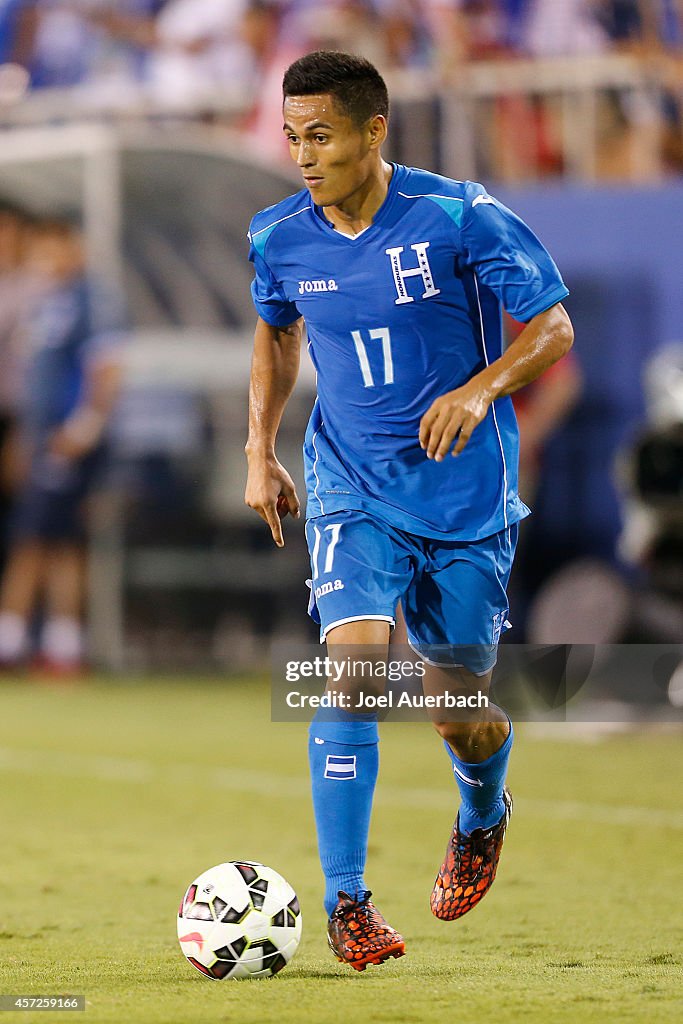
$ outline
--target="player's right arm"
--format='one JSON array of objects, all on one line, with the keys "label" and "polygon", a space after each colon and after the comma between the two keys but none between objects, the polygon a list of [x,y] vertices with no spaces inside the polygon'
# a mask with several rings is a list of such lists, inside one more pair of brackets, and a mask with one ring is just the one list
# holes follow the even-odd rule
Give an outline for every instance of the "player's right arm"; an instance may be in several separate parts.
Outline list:
[{"label": "player's right arm", "polygon": [[259,514],[269,526],[275,543],[280,547],[284,546],[281,520],[288,512],[296,519],[300,514],[300,504],[292,478],[275,456],[275,445],[277,433],[286,404],[294,388],[299,371],[302,328],[302,318],[284,327],[273,326],[258,316],[255,332],[249,396],[249,434],[245,450],[248,462],[248,476],[244,502]]}]

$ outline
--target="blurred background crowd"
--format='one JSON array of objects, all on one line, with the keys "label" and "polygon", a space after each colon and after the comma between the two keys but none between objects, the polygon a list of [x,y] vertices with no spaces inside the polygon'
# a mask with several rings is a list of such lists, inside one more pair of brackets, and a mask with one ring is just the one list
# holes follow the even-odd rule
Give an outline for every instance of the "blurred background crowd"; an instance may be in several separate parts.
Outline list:
[{"label": "blurred background crowd", "polygon": [[104,88],[139,82],[175,92],[235,84],[264,70],[280,50],[305,51],[323,44],[363,51],[383,66],[398,69],[429,69],[449,78],[460,63],[493,57],[549,57],[597,54],[617,49],[630,50],[646,58],[675,53],[683,40],[678,0],[315,0],[118,0],[5,0],[2,5],[1,42],[4,61],[15,60],[28,70],[32,88],[69,86],[87,83]]},{"label": "blurred background crowd", "polygon": [[[683,165],[680,94],[683,81],[683,10],[679,0],[117,0],[4,0],[0,5],[0,111],[11,119],[45,115],[46,100],[16,110],[16,99],[47,90],[72,90],[66,107],[124,113],[143,108],[161,113],[204,110],[206,118],[251,132],[266,151],[280,156],[277,108],[282,71],[293,58],[308,50],[329,47],[362,53],[383,68],[395,90],[416,94],[447,87],[492,100],[498,138],[491,154],[491,171],[518,177],[529,171],[551,175],[562,170],[565,160],[560,111],[563,76],[585,89],[596,74],[606,87],[595,113],[600,144],[595,155],[598,173],[612,177],[628,174],[623,150],[633,144],[632,134],[648,135],[650,161],[679,170]],[[473,64],[502,63],[506,88],[483,86]],[[49,108],[53,117],[69,116],[58,94]],[[586,69],[556,64],[565,60],[603,61]],[[557,65],[543,86],[549,60]],[[622,95],[623,85],[632,86],[632,95]]]},{"label": "blurred background crowd", "polygon": [[[264,664],[271,641],[312,638],[305,615],[305,548],[298,524],[289,526],[285,551],[276,553],[260,520],[243,507],[246,399],[252,323],[245,232],[252,213],[298,188],[281,141],[280,81],[287,63],[314,47],[342,48],[365,54],[385,73],[393,98],[389,157],[461,178],[477,178],[530,223],[554,255],[572,292],[566,303],[577,329],[573,354],[515,399],[522,437],[522,495],[536,511],[524,528],[511,597],[516,642],[679,642],[683,632],[683,291],[680,286],[680,226],[683,222],[683,2],[677,0],[138,0],[0,0],[0,476],[4,573],[0,593],[0,663],[69,675],[84,669],[241,668]],[[281,459],[301,478],[300,443],[315,387],[306,365],[282,430]]]}]

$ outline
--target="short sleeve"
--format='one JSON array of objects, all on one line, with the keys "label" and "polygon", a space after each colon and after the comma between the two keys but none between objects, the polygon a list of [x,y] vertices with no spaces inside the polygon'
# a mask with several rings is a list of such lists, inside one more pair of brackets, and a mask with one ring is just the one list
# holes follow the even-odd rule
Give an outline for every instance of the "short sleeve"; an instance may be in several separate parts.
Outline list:
[{"label": "short sleeve", "polygon": [[569,293],[551,256],[530,228],[509,209],[487,194],[479,187],[480,191],[467,203],[462,223],[462,241],[466,261],[475,271],[479,280],[492,290],[507,312],[517,320],[526,322],[566,297]]},{"label": "short sleeve", "polygon": [[300,318],[300,314],[295,304],[288,300],[281,286],[272,273],[263,255],[255,245],[250,233],[249,237],[250,243],[249,259],[254,264],[255,274],[251,287],[252,299],[257,312],[262,319],[272,326],[283,327],[290,325]]},{"label": "short sleeve", "polygon": [[129,337],[129,319],[123,296],[117,289],[98,279],[84,282],[85,293],[84,298],[88,308],[89,322],[83,345],[83,354],[89,361],[108,360],[113,357],[118,358],[120,350]]}]

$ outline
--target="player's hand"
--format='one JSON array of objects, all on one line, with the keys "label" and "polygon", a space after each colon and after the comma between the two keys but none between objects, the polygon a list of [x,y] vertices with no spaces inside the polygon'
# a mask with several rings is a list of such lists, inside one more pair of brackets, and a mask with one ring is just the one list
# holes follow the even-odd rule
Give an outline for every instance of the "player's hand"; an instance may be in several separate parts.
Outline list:
[{"label": "player's hand", "polygon": [[77,410],[63,423],[52,432],[48,442],[48,449],[50,454],[69,461],[76,461],[83,458],[93,450],[101,439],[105,423],[105,416],[95,410],[86,408]]},{"label": "player's hand", "polygon": [[300,503],[292,478],[275,457],[249,456],[249,464],[247,484],[245,494],[245,503],[259,514],[269,526],[275,544],[279,547],[284,547],[284,540],[281,521],[288,514],[297,519],[300,517]]},{"label": "player's hand", "polygon": [[428,457],[438,462],[443,460],[455,443],[451,454],[456,456],[464,449],[477,425],[484,420],[493,398],[474,378],[466,384],[436,399],[421,419],[419,437],[420,445]]}]

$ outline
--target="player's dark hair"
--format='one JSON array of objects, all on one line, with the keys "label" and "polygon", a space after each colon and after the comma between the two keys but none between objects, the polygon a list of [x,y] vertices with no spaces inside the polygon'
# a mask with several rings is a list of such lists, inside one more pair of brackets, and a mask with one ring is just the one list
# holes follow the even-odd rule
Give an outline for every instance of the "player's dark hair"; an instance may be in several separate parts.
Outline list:
[{"label": "player's dark hair", "polygon": [[360,127],[375,115],[389,116],[389,100],[386,84],[377,69],[366,59],[355,55],[333,51],[316,51],[302,57],[289,66],[283,78],[283,97],[328,94],[332,95],[340,108],[347,115]]}]

